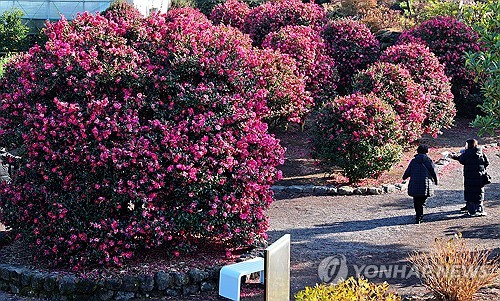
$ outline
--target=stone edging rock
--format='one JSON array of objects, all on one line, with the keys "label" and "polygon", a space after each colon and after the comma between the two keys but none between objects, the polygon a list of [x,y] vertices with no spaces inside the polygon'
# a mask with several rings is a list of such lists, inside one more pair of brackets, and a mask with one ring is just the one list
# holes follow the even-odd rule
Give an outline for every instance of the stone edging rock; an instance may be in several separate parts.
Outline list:
[{"label": "stone edging rock", "polygon": [[189,295],[201,292],[217,290],[218,285],[220,267],[209,267],[204,270],[194,269],[187,272],[168,272],[160,271],[150,275],[127,275],[120,278],[108,278],[104,280],[94,280],[87,278],[81,278],[68,274],[41,272],[6,264],[0,264],[0,290],[24,296],[46,298],[51,300],[64,301],[79,300],[106,301],[111,300],[126,301],[136,298],[140,298]]},{"label": "stone edging rock", "polygon": [[[348,195],[378,195],[397,192],[407,189],[407,181],[401,182],[403,183],[387,184],[376,187],[362,187],[340,186],[341,187],[332,186],[299,185],[283,186],[276,185],[271,187],[275,194],[279,194],[282,193],[313,196],[325,196]],[[448,158],[445,153],[441,158],[435,162],[438,170],[450,163],[452,159]],[[496,147],[498,143],[491,143],[493,144],[482,145],[483,148]]]}]

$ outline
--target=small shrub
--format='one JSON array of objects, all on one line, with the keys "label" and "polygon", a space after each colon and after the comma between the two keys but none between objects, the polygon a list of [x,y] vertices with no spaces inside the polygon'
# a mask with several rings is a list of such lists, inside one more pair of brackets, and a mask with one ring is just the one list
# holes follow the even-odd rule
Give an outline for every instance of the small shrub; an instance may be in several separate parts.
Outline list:
[{"label": "small shrub", "polygon": [[361,15],[360,21],[368,26],[373,34],[383,29],[388,29],[388,28],[401,30],[404,27],[401,14],[399,11],[392,10],[386,7],[375,7],[367,10]]},{"label": "small shrub", "polygon": [[451,78],[452,88],[452,92],[455,98],[455,103],[459,113],[466,115],[475,112],[475,103],[471,104],[468,98],[470,94],[475,94],[479,92],[479,86],[473,81],[477,74],[469,70],[465,66],[465,53],[480,51],[480,44],[478,40],[478,35],[468,26],[452,17],[438,17],[429,20],[410,30],[403,32],[397,42],[401,44],[411,42],[421,43],[427,46],[438,58],[441,63],[444,64],[446,75]]},{"label": "small shrub", "polygon": [[429,288],[433,293],[437,300],[448,301],[466,301],[473,300],[473,295],[481,288],[493,283],[500,274],[499,264],[498,260],[487,260],[491,252],[486,250],[480,250],[478,246],[473,246],[460,235],[451,239],[437,239],[433,245],[429,253],[420,252],[416,252],[409,257],[409,259],[425,286]]},{"label": "small shrub", "polygon": [[343,169],[345,174],[352,182],[364,178],[378,175],[382,172],[390,169],[399,159],[402,153],[402,147],[399,143],[401,131],[396,114],[390,105],[382,101],[373,95],[354,94],[349,96],[341,97],[327,104],[317,113],[314,126],[312,143],[314,148],[314,156],[330,166],[335,166]]},{"label": "small shrub", "polygon": [[318,284],[314,287],[306,287],[304,290],[300,291],[294,296],[296,301],[343,301],[347,300],[352,301],[362,301],[366,300],[375,301],[402,301],[401,297],[394,293],[388,292],[389,286],[387,283],[379,284],[374,284],[363,278],[356,279],[351,277],[337,284]]},{"label": "small shrub", "polygon": [[357,16],[361,15],[368,10],[377,7],[377,1],[375,0],[340,0],[343,13],[347,16]]},{"label": "small shrub", "polygon": [[372,93],[385,102],[392,106],[396,112],[403,131],[403,139],[400,143],[404,143],[412,142],[419,138],[423,132],[423,123],[428,114],[427,109],[429,105],[429,99],[425,93],[422,86],[414,82],[408,70],[399,65],[389,63],[379,62],[371,66],[365,70],[359,72],[354,78],[353,85],[356,92],[365,94]]},{"label": "small shrub", "polygon": [[210,15],[210,18],[215,25],[220,24],[230,25],[237,28],[242,29],[244,24],[245,19],[248,14],[250,10],[249,6],[245,3],[241,1],[237,0],[229,0],[224,3],[222,3],[214,7]]},{"label": "small shrub", "polygon": [[429,105],[423,125],[424,132],[435,136],[444,128],[449,128],[453,123],[456,112],[451,91],[451,85],[449,80],[444,71],[444,67],[433,53],[424,45],[413,43],[396,45],[388,48],[380,56],[380,61],[401,65],[409,71],[412,78],[416,83],[421,85],[429,100]]},{"label": "small shrub", "polygon": [[311,27],[303,26],[286,26],[278,31],[270,33],[263,42],[262,47],[274,49],[289,55],[296,60],[298,69],[305,79],[307,90],[311,92],[316,104],[320,104],[327,100],[335,97],[336,84],[338,80],[336,67],[334,61],[325,54],[325,46],[323,40],[318,32]]},{"label": "small shrub", "polygon": [[28,37],[29,28],[23,24],[21,19],[24,14],[20,9],[16,9],[4,11],[0,16],[0,52],[16,52],[23,51],[27,49],[29,44]]},{"label": "small shrub", "polygon": [[244,27],[244,31],[250,35],[254,42],[254,45],[260,46],[262,42],[269,33],[277,31],[283,27],[290,25],[298,25],[311,26],[315,28],[321,26],[325,20],[325,13],[321,6],[313,3],[304,3],[299,0],[279,0],[267,2],[251,10],[246,19]]},{"label": "small shrub", "polygon": [[339,86],[338,90],[341,95],[349,94],[352,90],[352,77],[357,71],[365,68],[370,64],[374,62],[378,59],[380,50],[379,42],[366,26],[358,21],[347,19],[340,19],[342,20],[330,21],[324,28],[322,34],[326,44],[327,54],[332,57],[337,64],[337,68],[339,73]]}]

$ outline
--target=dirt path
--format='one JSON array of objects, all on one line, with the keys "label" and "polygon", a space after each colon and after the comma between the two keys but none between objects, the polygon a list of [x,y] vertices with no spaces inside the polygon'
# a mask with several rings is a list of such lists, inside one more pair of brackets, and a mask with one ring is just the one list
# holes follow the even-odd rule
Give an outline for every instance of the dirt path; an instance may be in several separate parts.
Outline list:
[{"label": "dirt path", "polygon": [[[349,275],[355,275],[356,269],[360,270],[363,265],[398,265],[400,272],[395,276],[377,275],[374,280],[384,280],[392,284],[398,293],[405,295],[422,294],[425,290],[413,276],[406,280],[402,274],[408,253],[417,250],[427,250],[435,239],[460,232],[482,248],[492,249],[496,254],[500,254],[500,176],[500,161],[498,148],[490,148],[487,153],[492,165],[488,171],[496,181],[487,187],[485,204],[488,216],[476,218],[465,218],[458,210],[464,205],[462,193],[463,186],[462,167],[456,162],[450,163],[441,177],[435,197],[429,199],[424,218],[424,223],[418,225],[414,224],[414,211],[412,201],[404,192],[378,196],[342,196],[324,197],[308,196],[276,200],[269,211],[271,228],[269,232],[271,242],[283,234],[290,233],[292,238],[292,291],[296,292],[306,286],[311,286],[320,281],[318,274],[318,268],[322,260],[330,256],[346,256]],[[484,292],[484,300],[500,300],[499,286]],[[372,266],[367,276],[374,276],[374,267]]]}]

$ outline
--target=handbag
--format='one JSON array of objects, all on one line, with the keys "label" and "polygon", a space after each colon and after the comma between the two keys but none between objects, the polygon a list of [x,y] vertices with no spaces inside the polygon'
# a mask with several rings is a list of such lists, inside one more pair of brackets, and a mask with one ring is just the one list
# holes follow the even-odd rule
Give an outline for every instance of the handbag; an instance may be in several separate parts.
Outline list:
[{"label": "handbag", "polygon": [[482,185],[484,186],[488,184],[490,184],[492,179],[490,175],[486,173],[484,173],[481,177]]}]

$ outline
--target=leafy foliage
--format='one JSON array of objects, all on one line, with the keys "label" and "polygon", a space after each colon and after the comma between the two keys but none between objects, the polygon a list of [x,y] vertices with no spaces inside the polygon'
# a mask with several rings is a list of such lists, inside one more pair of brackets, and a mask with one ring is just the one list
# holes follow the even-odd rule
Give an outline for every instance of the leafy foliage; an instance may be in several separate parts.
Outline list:
[{"label": "leafy foliage", "polygon": [[444,128],[450,127],[453,123],[456,112],[451,91],[451,85],[449,80],[445,74],[444,67],[437,58],[426,46],[420,44],[410,43],[392,46],[386,49],[380,57],[380,61],[389,63],[400,64],[410,72],[411,77],[415,83],[420,84],[423,88],[424,92],[429,100],[429,105],[426,111],[426,118],[423,124],[423,131],[435,136]]},{"label": "leafy foliage", "polygon": [[383,171],[389,170],[399,159],[402,153],[402,147],[399,142],[401,138],[401,130],[396,113],[389,104],[382,101],[374,95],[353,94],[349,96],[341,97],[326,104],[317,114],[315,121],[313,139],[314,155],[329,165],[342,168],[345,174],[352,182],[364,178],[378,175]]},{"label": "leafy foliage", "polygon": [[363,278],[358,279],[351,277],[337,284],[318,284],[314,287],[307,287],[303,290],[299,292],[294,296],[296,301],[308,301],[319,300],[340,301],[347,300],[358,301],[364,300],[383,301],[401,301],[402,299],[396,294],[388,292],[389,286],[387,283],[379,284],[370,283],[369,281]]},{"label": "leafy foliage", "polygon": [[16,9],[4,11],[0,16],[0,52],[17,52],[26,50],[28,46],[28,36],[29,28],[25,25],[23,23],[21,19],[24,14],[20,9]]},{"label": "leafy foliage", "polygon": [[[484,3],[468,8],[465,14],[467,19],[475,20],[473,26],[480,35],[480,41],[484,43],[485,47],[479,52],[472,52],[467,54],[467,66],[474,72],[484,79],[482,82],[482,91],[485,98],[483,104],[479,106],[483,113],[474,120],[473,125],[480,128],[480,134],[487,132],[491,134],[500,127],[500,28],[500,3],[497,1],[489,0]],[[477,20],[475,16],[481,16]]]}]

